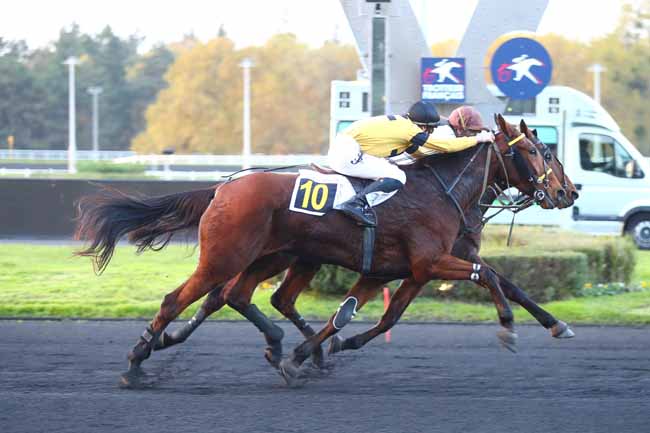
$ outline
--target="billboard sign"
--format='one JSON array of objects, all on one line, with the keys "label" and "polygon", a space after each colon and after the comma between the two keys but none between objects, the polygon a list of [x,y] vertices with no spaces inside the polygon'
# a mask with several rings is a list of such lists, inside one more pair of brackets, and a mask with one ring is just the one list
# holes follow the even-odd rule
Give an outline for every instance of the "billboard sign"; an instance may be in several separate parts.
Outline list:
[{"label": "billboard sign", "polygon": [[465,58],[439,57],[433,58],[429,57],[421,58],[421,99],[428,102],[437,103],[461,103],[465,101]]},{"label": "billboard sign", "polygon": [[529,99],[534,97],[542,91],[550,82],[552,75],[552,63],[549,53],[540,43],[530,38],[518,37],[507,41],[497,48],[492,58],[490,68],[494,84],[507,96],[513,99]]}]

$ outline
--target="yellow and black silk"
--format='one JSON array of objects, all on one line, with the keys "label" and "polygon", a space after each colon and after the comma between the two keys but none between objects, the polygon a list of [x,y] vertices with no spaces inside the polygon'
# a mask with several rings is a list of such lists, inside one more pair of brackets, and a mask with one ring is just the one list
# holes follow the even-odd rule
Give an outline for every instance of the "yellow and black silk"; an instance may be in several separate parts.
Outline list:
[{"label": "yellow and black silk", "polygon": [[475,137],[443,138],[431,137],[429,133],[423,131],[409,119],[403,116],[377,116],[364,119],[355,122],[346,129],[342,133],[350,136],[355,139],[364,153],[378,157],[388,157],[398,155],[404,152],[412,155],[420,152],[428,154],[437,152],[444,153],[457,152],[476,145],[477,141]]}]

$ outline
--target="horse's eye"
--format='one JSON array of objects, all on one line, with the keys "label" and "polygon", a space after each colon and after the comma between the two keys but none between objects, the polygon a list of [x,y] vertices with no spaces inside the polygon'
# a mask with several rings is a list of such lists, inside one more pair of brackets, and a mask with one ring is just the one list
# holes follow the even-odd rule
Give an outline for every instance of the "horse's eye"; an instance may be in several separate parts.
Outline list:
[{"label": "horse's eye", "polygon": [[547,161],[551,161],[552,159],[552,155],[550,153],[546,153],[544,156],[545,160]]},{"label": "horse's eye", "polygon": [[530,148],[529,153],[533,155],[537,154],[537,150],[533,148],[534,149],[531,149]]}]

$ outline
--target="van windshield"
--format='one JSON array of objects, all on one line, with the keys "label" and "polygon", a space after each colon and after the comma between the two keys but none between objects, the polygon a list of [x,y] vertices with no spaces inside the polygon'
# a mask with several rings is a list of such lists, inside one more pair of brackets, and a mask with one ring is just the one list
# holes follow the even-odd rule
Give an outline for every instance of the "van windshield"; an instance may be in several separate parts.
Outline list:
[{"label": "van windshield", "polygon": [[582,169],[589,171],[595,171],[609,174],[613,176],[627,178],[640,178],[644,177],[644,173],[637,165],[635,161],[619,142],[610,136],[599,134],[581,134],[579,140],[580,162]]}]

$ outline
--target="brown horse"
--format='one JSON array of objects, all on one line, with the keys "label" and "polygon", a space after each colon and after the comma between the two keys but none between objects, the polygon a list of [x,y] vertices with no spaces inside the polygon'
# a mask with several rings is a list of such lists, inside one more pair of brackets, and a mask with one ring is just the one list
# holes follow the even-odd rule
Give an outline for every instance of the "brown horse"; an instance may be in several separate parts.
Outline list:
[{"label": "brown horse", "polygon": [[[216,196],[203,216],[199,228],[201,253],[198,267],[192,276],[175,291],[166,296],[159,312],[129,355],[129,371],[124,378],[128,382],[138,375],[140,363],[148,357],[154,344],[166,326],[192,302],[247,269],[275,254],[287,254],[301,257],[306,261],[337,264],[356,270],[360,269],[360,232],[349,220],[338,213],[330,213],[319,219],[289,212],[287,207],[295,176],[278,174],[258,173],[218,187]],[[408,278],[407,291],[415,291],[429,279],[477,279],[478,283],[489,288],[497,305],[501,324],[512,334],[512,316],[494,274],[489,268],[455,258],[449,254],[459,228],[458,211],[436,185],[432,172],[436,170],[444,176],[462,169],[462,165],[475,160],[476,164],[457,185],[458,201],[464,210],[476,203],[481,193],[481,177],[490,182],[504,178],[506,174],[498,166],[496,155],[514,152],[516,169],[505,163],[508,177],[515,179],[517,170],[532,180],[540,180],[546,171],[544,160],[530,141],[520,136],[506,142],[502,137],[514,137],[515,129],[499,118],[501,131],[498,151],[488,159],[486,145],[454,155],[443,156],[406,169],[409,182],[403,192],[377,210],[382,223],[378,230],[376,255],[371,277],[378,280]],[[85,226],[82,213],[79,234],[94,240],[91,247],[79,254],[95,255],[100,269],[106,265],[112,253],[112,246],[92,236],[93,229]],[[562,187],[552,173],[547,177],[548,183],[532,184],[535,189],[543,188],[556,200]],[[130,231],[117,227],[114,232],[117,237]],[[530,189],[530,184],[512,182],[521,189]],[[293,358],[296,364],[300,362],[300,349]],[[487,159],[493,163],[486,170],[482,165]],[[133,222],[135,227],[144,227],[147,222]]]},{"label": "brown horse", "polygon": [[[308,285],[320,268],[320,264],[302,261],[298,258],[287,255],[278,255],[272,260],[264,260],[236,277],[240,284],[235,291],[235,280],[225,288],[221,286],[211,291],[190,321],[180,328],[169,334],[164,331],[154,350],[160,350],[185,341],[206,318],[228,304],[243,312],[248,311],[252,294],[257,284],[290,267],[281,284],[271,297],[271,304],[296,326],[307,339],[316,333],[295,309],[295,302],[298,296]],[[534,316],[545,328],[550,329],[552,336],[558,338],[570,338],[575,334],[564,322],[558,320],[531,300],[527,294],[503,276],[498,275],[500,284],[506,297],[522,306]],[[478,254],[483,226],[481,220],[486,209],[477,205],[467,214],[469,227],[478,227],[478,230],[464,229],[452,248],[452,256],[475,262],[482,262]],[[561,181],[566,193],[560,196],[558,208],[570,207],[578,195],[575,187],[564,171],[563,167],[547,146],[538,139],[522,120],[519,128],[536,146]],[[260,320],[252,320],[264,334],[268,344],[264,357],[276,368],[282,353],[281,341],[272,338],[281,334],[281,330],[273,325],[265,317]],[[322,346],[316,346],[312,355],[315,364],[321,366],[323,361]],[[335,335],[330,342],[330,353],[343,349],[344,345]],[[492,203],[496,197],[496,191],[490,188],[481,200],[486,203]],[[382,286],[381,281],[377,281],[374,291],[378,291]],[[510,345],[506,345],[511,349],[515,349]]]}]

